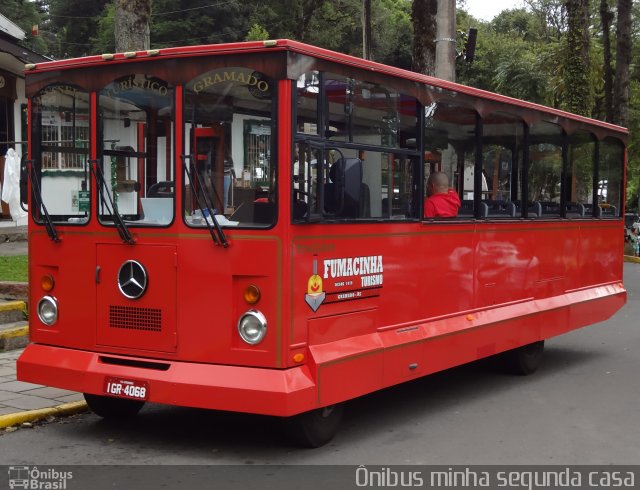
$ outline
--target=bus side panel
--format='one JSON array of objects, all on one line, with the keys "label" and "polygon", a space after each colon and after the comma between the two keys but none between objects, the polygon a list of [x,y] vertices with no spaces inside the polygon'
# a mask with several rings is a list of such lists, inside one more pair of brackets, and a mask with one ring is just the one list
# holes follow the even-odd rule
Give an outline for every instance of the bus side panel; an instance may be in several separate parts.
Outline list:
[{"label": "bus side panel", "polygon": [[539,269],[540,261],[534,251],[534,241],[527,238],[527,233],[520,231],[513,231],[513,224],[504,224],[500,225],[494,224],[487,226],[479,225],[475,236],[474,246],[475,254],[474,258],[475,268],[474,275],[476,292],[474,306],[480,308],[518,301],[533,297],[533,285],[540,273]]},{"label": "bus side panel", "polygon": [[579,283],[575,288],[598,284],[603,284],[615,281],[622,281],[623,265],[623,254],[624,238],[621,221],[608,221],[585,222],[582,226],[580,232],[580,238],[576,252],[571,252],[573,257],[577,254],[579,262]]}]

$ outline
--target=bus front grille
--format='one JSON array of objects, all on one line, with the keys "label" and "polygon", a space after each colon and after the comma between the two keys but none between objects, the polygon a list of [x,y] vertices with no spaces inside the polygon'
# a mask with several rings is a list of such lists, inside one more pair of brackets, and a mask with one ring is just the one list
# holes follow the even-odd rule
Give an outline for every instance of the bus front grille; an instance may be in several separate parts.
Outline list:
[{"label": "bus front grille", "polygon": [[161,332],[162,328],[162,311],[158,309],[123,306],[110,305],[109,310],[109,324],[111,328],[125,329],[146,331]]}]

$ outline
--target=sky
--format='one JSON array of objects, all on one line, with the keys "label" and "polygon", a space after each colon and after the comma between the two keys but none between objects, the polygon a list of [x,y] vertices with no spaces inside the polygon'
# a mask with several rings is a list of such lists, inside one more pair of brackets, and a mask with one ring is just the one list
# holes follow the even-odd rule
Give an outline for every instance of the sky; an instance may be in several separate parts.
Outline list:
[{"label": "sky", "polygon": [[509,9],[517,8],[521,7],[523,3],[522,0],[466,0],[466,10],[473,16],[479,19],[490,21],[498,14],[504,10]]}]

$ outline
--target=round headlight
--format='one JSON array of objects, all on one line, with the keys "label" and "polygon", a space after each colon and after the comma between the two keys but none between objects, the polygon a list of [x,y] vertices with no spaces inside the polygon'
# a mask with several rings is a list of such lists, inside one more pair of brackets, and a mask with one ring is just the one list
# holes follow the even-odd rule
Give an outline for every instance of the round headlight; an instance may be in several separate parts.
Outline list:
[{"label": "round headlight", "polygon": [[58,309],[57,302],[54,297],[49,296],[45,296],[40,300],[38,304],[37,309],[38,316],[41,322],[49,326],[55,325],[58,317]]},{"label": "round headlight", "polygon": [[249,310],[240,319],[238,323],[238,330],[241,337],[245,342],[251,345],[255,345],[262,341],[266,334],[267,326],[267,322],[265,317],[261,312],[254,310]]}]

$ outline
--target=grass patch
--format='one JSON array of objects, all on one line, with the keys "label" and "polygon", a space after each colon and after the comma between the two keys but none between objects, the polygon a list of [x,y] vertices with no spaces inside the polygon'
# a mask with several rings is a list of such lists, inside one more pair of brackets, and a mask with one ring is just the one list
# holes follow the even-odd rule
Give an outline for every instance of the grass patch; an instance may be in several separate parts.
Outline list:
[{"label": "grass patch", "polygon": [[28,282],[28,258],[25,254],[20,256],[0,256],[0,281],[5,281]]}]

